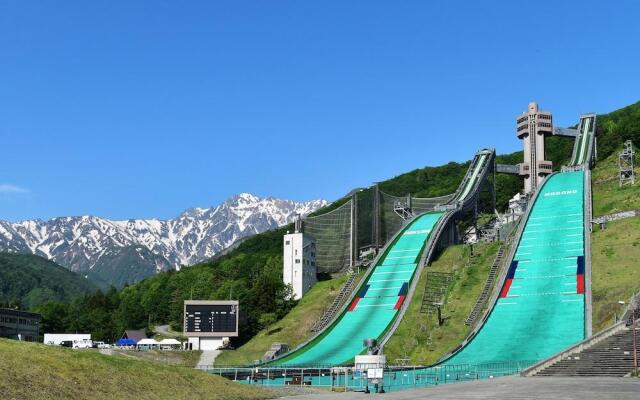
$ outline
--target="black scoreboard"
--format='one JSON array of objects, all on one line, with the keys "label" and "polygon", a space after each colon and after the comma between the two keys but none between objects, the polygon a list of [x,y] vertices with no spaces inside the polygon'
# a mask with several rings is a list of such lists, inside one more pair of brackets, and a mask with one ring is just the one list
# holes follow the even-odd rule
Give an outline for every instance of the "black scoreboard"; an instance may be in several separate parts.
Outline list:
[{"label": "black scoreboard", "polygon": [[210,336],[233,337],[238,335],[238,312],[239,308],[238,301],[214,301],[186,300],[184,307],[184,332],[186,336],[198,336],[203,337]]}]

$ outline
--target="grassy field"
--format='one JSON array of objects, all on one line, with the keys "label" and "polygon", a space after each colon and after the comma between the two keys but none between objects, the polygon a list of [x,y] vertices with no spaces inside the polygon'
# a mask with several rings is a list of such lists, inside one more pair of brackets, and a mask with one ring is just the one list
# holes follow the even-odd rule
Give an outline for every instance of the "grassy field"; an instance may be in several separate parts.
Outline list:
[{"label": "grassy field", "polygon": [[3,400],[88,399],[96,400],[139,399],[213,399],[220,400],[251,399],[264,399],[274,397],[275,393],[254,387],[244,386],[216,376],[192,369],[121,357],[106,356],[93,351],[83,351],[8,340],[0,338],[0,396]]},{"label": "grassy field", "polygon": [[200,358],[202,351],[161,351],[157,350],[141,351],[117,350],[113,349],[113,353],[125,357],[137,358],[143,360],[159,362],[167,364],[192,368],[196,367]]},{"label": "grassy field", "polygon": [[592,286],[593,308],[593,331],[596,332],[614,323],[616,314],[620,314],[623,310],[623,306],[619,305],[618,300],[627,301],[634,292],[640,291],[640,233],[640,218],[630,218],[607,223],[606,229],[602,231],[598,228],[594,228],[592,235]]},{"label": "grassy field", "polygon": [[599,162],[594,169],[592,175],[593,211],[593,216],[598,216],[621,211],[640,209],[640,178],[640,168],[635,168],[637,183],[634,185],[627,185],[619,188],[618,167],[618,157],[616,153],[605,160]]},{"label": "grassy field", "polygon": [[215,363],[217,365],[246,365],[261,358],[273,343],[286,343],[293,348],[311,336],[310,330],[314,323],[319,319],[334,300],[347,278],[345,273],[335,278],[325,281],[318,282],[303,298],[296,307],[281,320],[263,330],[242,346],[235,350],[227,350],[217,357]]},{"label": "grassy field", "polygon": [[[419,280],[416,292],[400,325],[384,349],[388,362],[394,363],[396,359],[409,359],[412,364],[432,364],[455,347],[464,339],[471,329],[464,322],[476,301],[481,291],[498,248],[499,243],[480,243],[473,246],[475,255],[470,263],[469,247],[465,245],[450,246],[434,261],[430,267],[424,269]],[[435,315],[428,318],[426,314],[420,312],[422,297],[426,284],[427,272],[451,272],[455,274],[455,280],[447,297],[443,310],[443,314],[446,319],[443,325],[439,327]]]}]

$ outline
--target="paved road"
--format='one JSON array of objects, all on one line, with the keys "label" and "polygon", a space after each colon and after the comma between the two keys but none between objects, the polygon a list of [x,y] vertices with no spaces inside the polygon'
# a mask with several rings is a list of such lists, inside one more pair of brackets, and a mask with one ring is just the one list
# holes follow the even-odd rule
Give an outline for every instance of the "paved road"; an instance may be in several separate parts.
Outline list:
[{"label": "paved road", "polygon": [[213,364],[216,358],[221,352],[220,350],[204,350],[202,352],[196,368],[211,367]]},{"label": "paved road", "polygon": [[181,336],[182,332],[176,332],[171,329],[169,325],[157,325],[154,330],[157,333],[167,337],[171,337],[175,338],[176,337]]},{"label": "paved road", "polygon": [[550,378],[535,377],[531,378],[511,377],[496,379],[401,391],[382,394],[346,393],[318,393],[287,397],[286,400],[363,400],[367,399],[376,400],[412,400],[417,399],[462,400],[477,400],[481,399],[502,400],[554,399],[571,400],[603,400],[607,399],[626,400],[640,400],[640,379],[630,378]]}]

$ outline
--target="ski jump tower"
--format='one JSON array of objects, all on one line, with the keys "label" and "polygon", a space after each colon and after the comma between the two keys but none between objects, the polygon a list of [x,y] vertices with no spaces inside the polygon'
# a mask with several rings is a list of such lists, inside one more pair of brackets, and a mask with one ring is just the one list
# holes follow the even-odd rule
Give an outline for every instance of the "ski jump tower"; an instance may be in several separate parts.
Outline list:
[{"label": "ski jump tower", "polygon": [[545,159],[545,136],[553,134],[553,130],[552,113],[539,110],[537,103],[531,102],[528,106],[528,111],[523,113],[517,117],[517,122],[516,133],[518,138],[523,140],[524,144],[524,162],[519,165],[519,175],[524,176],[525,193],[529,193],[535,190],[542,182],[546,176],[552,173],[552,162]]}]

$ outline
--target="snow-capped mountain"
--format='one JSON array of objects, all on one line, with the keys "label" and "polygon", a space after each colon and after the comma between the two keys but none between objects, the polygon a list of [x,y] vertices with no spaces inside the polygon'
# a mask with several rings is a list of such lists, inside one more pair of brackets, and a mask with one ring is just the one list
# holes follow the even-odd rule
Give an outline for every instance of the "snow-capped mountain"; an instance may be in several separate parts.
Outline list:
[{"label": "snow-capped mountain", "polygon": [[282,226],[293,221],[296,214],[306,215],[327,204],[326,200],[315,200],[303,203],[272,198],[262,198],[246,193],[241,193],[212,208],[195,208],[187,210],[174,219],[169,220],[147,219],[136,219],[117,221],[91,216],[53,218],[47,221],[30,220],[13,223],[0,220],[0,250],[36,254],[46,257],[70,269],[110,283],[119,284],[139,280],[156,272],[193,264],[212,257],[239,239]]}]

